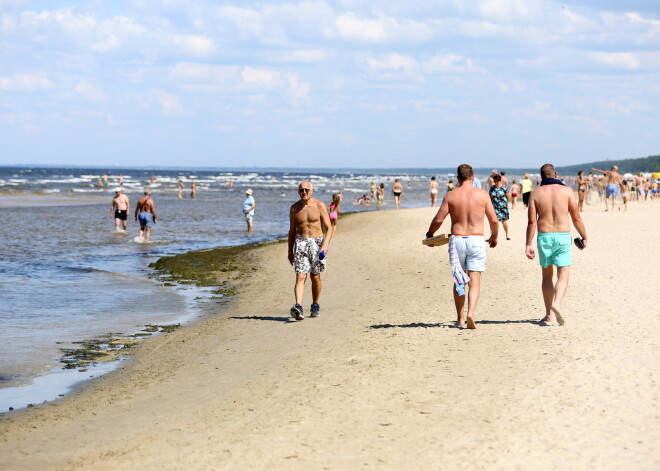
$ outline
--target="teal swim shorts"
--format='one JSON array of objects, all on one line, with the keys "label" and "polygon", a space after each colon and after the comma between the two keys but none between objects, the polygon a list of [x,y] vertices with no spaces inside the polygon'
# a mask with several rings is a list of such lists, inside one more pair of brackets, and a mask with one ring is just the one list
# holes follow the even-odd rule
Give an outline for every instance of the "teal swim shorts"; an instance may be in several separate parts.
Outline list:
[{"label": "teal swim shorts", "polygon": [[570,232],[562,232],[558,233],[538,233],[537,238],[537,246],[539,255],[540,265],[544,268],[553,265],[558,267],[569,266],[572,264],[571,246],[572,242]]}]

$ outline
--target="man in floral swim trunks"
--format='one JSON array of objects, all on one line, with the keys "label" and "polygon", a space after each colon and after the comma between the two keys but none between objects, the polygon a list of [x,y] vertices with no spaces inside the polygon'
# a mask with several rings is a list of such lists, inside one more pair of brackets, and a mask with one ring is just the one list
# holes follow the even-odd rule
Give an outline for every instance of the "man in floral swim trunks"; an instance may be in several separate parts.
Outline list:
[{"label": "man in floral swim trunks", "polygon": [[312,280],[312,292],[313,302],[311,306],[311,317],[317,317],[321,311],[318,302],[322,287],[320,274],[326,270],[326,260],[329,244],[334,232],[326,207],[321,201],[312,197],[313,189],[310,181],[299,182],[298,191],[301,199],[291,206],[290,213],[290,228],[288,236],[288,260],[294,267],[296,275],[296,280],[294,289],[295,303],[291,310],[291,316],[298,320],[304,319],[302,303],[305,283],[309,272]]}]

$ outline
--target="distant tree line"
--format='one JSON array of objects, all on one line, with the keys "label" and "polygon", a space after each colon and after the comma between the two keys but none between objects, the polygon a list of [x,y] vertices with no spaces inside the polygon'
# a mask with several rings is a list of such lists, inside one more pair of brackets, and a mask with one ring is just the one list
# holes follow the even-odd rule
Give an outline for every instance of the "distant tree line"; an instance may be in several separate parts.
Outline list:
[{"label": "distant tree line", "polygon": [[620,173],[656,172],[660,172],[660,155],[655,155],[642,158],[619,160],[610,160],[587,163],[568,166],[556,167],[558,174],[567,175],[575,174],[582,169],[585,173],[589,173],[593,167],[603,170],[609,170],[613,165],[617,165]]}]

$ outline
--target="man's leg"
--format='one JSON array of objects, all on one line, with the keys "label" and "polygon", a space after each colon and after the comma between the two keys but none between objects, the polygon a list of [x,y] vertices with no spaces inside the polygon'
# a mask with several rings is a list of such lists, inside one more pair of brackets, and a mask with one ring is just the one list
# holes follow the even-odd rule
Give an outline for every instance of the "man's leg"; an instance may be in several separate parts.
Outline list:
[{"label": "man's leg", "polygon": [[468,309],[467,316],[468,328],[476,328],[476,325],[474,324],[475,318],[476,308],[480,292],[480,280],[481,272],[475,271],[468,271],[468,275],[471,281],[468,283],[469,289],[467,297],[468,297]]},{"label": "man's leg", "polygon": [[462,328],[466,327],[464,315],[465,295],[462,296],[458,294],[456,290],[455,285],[452,285],[452,291],[454,300],[457,314],[457,326]]},{"label": "man's leg", "polygon": [[546,313],[546,314],[542,321],[551,322],[555,321],[554,315],[551,311],[552,304],[554,300],[555,294],[555,289],[553,283],[553,265],[549,265],[548,267],[542,267],[542,291]]},{"label": "man's leg", "polygon": [[322,284],[321,277],[320,273],[318,274],[311,273],[312,291],[313,303],[318,303],[322,288]]},{"label": "man's leg", "polygon": [[295,303],[301,305],[302,305],[302,301],[304,292],[304,287],[307,276],[307,273],[296,273],[296,280],[294,288]]},{"label": "man's leg", "polygon": [[145,229],[145,241],[149,241],[150,240],[150,236],[151,228],[150,226],[146,226]]},{"label": "man's leg", "polygon": [[570,272],[570,266],[565,266],[561,267],[557,267],[557,280],[554,287],[554,298],[551,306],[560,309],[565,294],[567,290]]},{"label": "man's leg", "polygon": [[145,227],[141,226],[139,232],[138,240],[139,239],[141,242],[143,239]]},{"label": "man's leg", "polygon": [[120,221],[122,221],[118,218],[115,218],[115,231],[118,232],[119,232],[120,228]]}]

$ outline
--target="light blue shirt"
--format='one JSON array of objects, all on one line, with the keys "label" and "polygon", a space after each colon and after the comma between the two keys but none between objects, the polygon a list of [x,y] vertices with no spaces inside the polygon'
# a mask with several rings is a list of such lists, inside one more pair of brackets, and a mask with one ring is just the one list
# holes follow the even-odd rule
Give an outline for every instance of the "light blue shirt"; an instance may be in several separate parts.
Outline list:
[{"label": "light blue shirt", "polygon": [[480,180],[476,177],[475,176],[473,183],[473,187],[479,188],[483,188],[482,187]]},{"label": "light blue shirt", "polygon": [[252,196],[248,196],[244,202],[243,205],[243,213],[246,214],[254,215],[254,209],[250,210],[250,209],[255,202],[254,198]]}]

